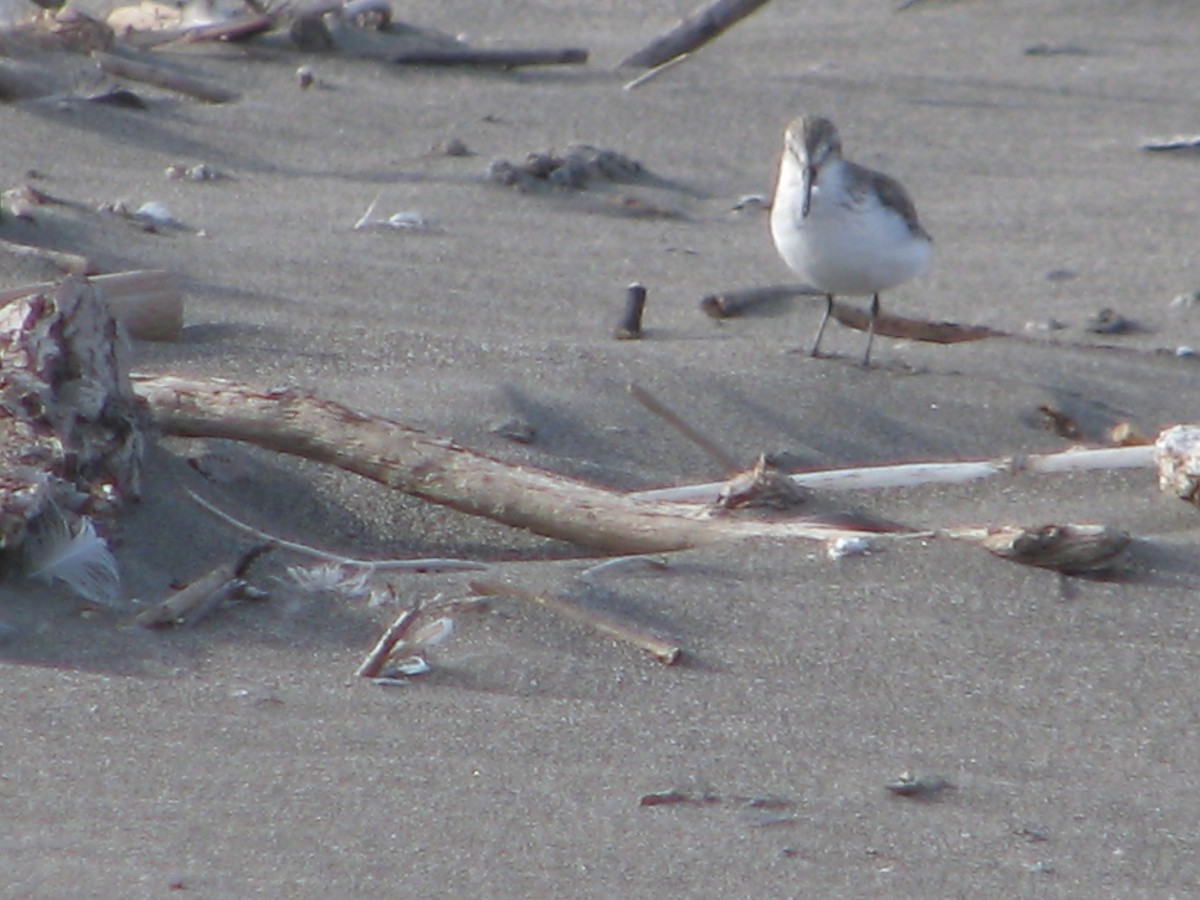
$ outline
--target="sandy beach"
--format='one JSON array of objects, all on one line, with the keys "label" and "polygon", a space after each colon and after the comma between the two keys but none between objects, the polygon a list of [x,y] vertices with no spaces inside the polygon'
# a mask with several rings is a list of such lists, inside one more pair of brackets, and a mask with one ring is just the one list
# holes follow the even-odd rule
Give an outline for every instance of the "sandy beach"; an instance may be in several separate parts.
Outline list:
[{"label": "sandy beach", "polygon": [[[840,493],[833,502],[918,529],[1095,522],[1134,536],[1128,567],[1112,579],[1075,578],[1002,560],[969,543],[932,537],[887,542],[866,554],[832,560],[818,541],[716,543],[580,582],[596,553],[434,505],[338,470],[234,442],[161,438],[147,448],[142,499],[99,525],[121,564],[122,607],[89,609],[64,588],[10,576],[0,583],[0,895],[7,897],[1186,897],[1200,892],[1196,728],[1200,561],[1196,508],[1159,493],[1153,469],[999,477],[972,484]],[[1200,133],[1200,21],[1186,2],[924,2],[770,3],[671,70],[631,92],[617,63],[690,10],[691,2],[397,2],[394,18],[491,47],[587,47],[588,65],[504,70],[416,67],[252,43],[159,49],[183,71],[237,91],[236,102],[213,105],[137,83],[145,110],[53,98],[0,105],[0,188],[25,183],[79,205],[38,207],[35,224],[0,215],[0,237],[86,255],[105,271],[160,267],[175,276],[187,303],[182,341],[133,344],[135,370],[301,390],[427,431],[494,458],[625,491],[718,480],[729,473],[627,393],[637,382],[746,466],[767,452],[795,470],[1059,452],[1129,422],[1145,434],[1200,419],[1199,393],[1200,310],[1171,300],[1199,289],[1194,155],[1143,151],[1146,139]],[[831,323],[820,360],[803,354],[823,304],[809,297],[719,323],[699,310],[707,294],[792,282],[759,210],[733,211],[742,196],[771,192],[784,126],[802,112],[835,120],[850,158],[903,180],[935,242],[930,273],[883,295],[885,311],[984,326],[1018,336],[946,346],[878,337],[870,370],[856,366],[864,335]],[[388,688],[353,676],[367,650],[404,604],[471,597],[471,573],[375,575],[396,594],[391,604],[300,590],[285,569],[314,561],[278,551],[254,571],[269,600],[231,605],[191,629],[127,628],[130,612],[243,552],[252,541],[193,504],[189,490],[257,528],[334,553],[363,558],[450,557],[492,564],[487,577],[574,597],[677,641],[684,655],[673,667],[515,598],[455,610],[453,637],[429,651],[430,673]],[[488,180],[489,165],[582,143],[619,151],[653,176],[636,183],[522,192]],[[186,227],[147,232],[80,208],[160,202]],[[643,339],[613,340],[631,281],[648,288]],[[1,288],[57,276],[48,266],[0,253]],[[952,785],[928,798],[895,797],[885,786],[906,772]],[[382,218],[404,212],[426,228],[353,228],[372,201]],[[1108,307],[1139,326],[1128,334],[1091,334],[1087,322]],[[65,94],[92,94],[100,82],[71,56]],[[167,166],[205,164],[225,176],[209,181],[165,178]],[[1068,415],[1079,436],[1055,435],[1040,407]],[[295,70],[307,64],[317,83],[302,91]]]}]

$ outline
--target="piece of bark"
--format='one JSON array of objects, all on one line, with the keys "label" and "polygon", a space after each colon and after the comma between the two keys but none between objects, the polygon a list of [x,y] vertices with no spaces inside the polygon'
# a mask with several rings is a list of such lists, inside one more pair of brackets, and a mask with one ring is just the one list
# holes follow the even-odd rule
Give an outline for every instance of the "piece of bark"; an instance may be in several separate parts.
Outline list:
[{"label": "piece of bark", "polygon": [[1131,538],[1127,532],[1101,525],[1047,525],[1034,528],[1010,527],[994,529],[979,542],[983,547],[1001,558],[1022,564],[1055,570],[1070,575],[1111,573],[1121,568],[1127,559]]},{"label": "piece of bark", "polygon": [[[124,326],[133,339],[151,341],[177,341],[182,337],[183,317],[183,302],[182,295],[170,274],[164,270],[131,270],[123,272],[92,276],[87,279],[107,305],[114,318]],[[0,307],[20,298],[41,292],[53,290],[58,282],[45,282],[0,290]]]},{"label": "piece of bark", "polygon": [[128,377],[128,343],[93,287],[80,279],[68,278],[52,289],[25,297],[0,308],[0,549],[14,548],[24,542],[29,526],[51,504],[68,516],[104,511],[125,497],[138,496],[143,438]]},{"label": "piece of bark", "polygon": [[156,628],[180,625],[191,627],[207,617],[226,601],[235,598],[247,586],[243,578],[252,564],[272,549],[272,544],[264,543],[251,548],[235,561],[222,564],[169,596],[164,600],[146,609],[133,618],[132,623],[137,626],[147,628]]},{"label": "piece of bark", "polygon": [[92,57],[106,74],[142,82],[190,96],[205,102],[217,104],[225,103],[238,99],[237,92],[149,61],[148,56],[144,62],[109,53],[93,52]]},{"label": "piece of bark", "polygon": [[752,537],[824,539],[858,530],[829,522],[824,514],[766,520],[729,515],[712,516],[708,504],[683,504],[646,501],[542,470],[509,465],[395,421],[364,414],[296,390],[263,391],[221,380],[198,381],[169,376],[137,376],[133,380],[158,429],[169,435],[237,440],[339,467],[417,497],[544,536],[611,553],[660,552]]},{"label": "piece of bark", "polygon": [[669,31],[622,61],[619,66],[652,68],[690,51],[712,40],[733,25],[766,4],[767,0],[717,0],[694,10]]},{"label": "piece of bark", "polygon": [[499,582],[478,580],[471,582],[470,587],[475,593],[484,596],[502,595],[518,598],[543,607],[564,617],[583,624],[605,636],[632,644],[647,652],[666,665],[671,665],[680,659],[681,648],[674,642],[645,631],[635,624],[612,614],[583,606],[563,596],[548,593],[528,591]]},{"label": "piece of bark", "polygon": [[[980,340],[992,337],[1012,337],[1009,333],[992,329],[986,326],[965,325],[951,322],[938,322],[900,317],[881,311],[875,324],[874,333],[883,336],[943,344],[949,344]],[[861,331],[868,331],[871,325],[869,309],[835,301],[831,315],[842,325]]]},{"label": "piece of bark", "polygon": [[416,50],[392,56],[392,63],[407,65],[440,66],[464,66],[502,68],[585,64],[589,57],[589,50],[582,48],[519,49],[486,49],[465,48],[461,49],[446,49]]}]

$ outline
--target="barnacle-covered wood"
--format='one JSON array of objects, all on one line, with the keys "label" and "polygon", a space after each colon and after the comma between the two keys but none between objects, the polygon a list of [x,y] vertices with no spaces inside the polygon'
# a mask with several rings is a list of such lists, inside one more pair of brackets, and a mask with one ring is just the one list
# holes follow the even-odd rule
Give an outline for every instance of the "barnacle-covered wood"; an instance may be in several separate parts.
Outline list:
[{"label": "barnacle-covered wood", "polygon": [[29,295],[0,308],[0,551],[21,545],[30,523],[51,503],[69,513],[97,513],[139,490],[142,437],[136,418],[136,405],[128,377],[126,338],[91,285],[70,277],[52,289]]},{"label": "barnacle-covered wood", "polygon": [[1160,489],[1191,503],[1200,505],[1200,425],[1177,425],[1163,431],[1156,440],[1154,447],[1154,458],[1158,472]]}]

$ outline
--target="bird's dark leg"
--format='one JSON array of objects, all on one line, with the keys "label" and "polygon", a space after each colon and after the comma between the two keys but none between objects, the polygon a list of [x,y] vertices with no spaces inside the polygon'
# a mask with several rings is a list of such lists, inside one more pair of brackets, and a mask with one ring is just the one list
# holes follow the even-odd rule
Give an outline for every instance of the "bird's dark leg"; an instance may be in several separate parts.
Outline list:
[{"label": "bird's dark leg", "polygon": [[817,358],[819,355],[819,346],[822,339],[825,328],[833,310],[834,300],[833,295],[826,295],[826,308],[810,350],[810,357]]},{"label": "bird's dark leg", "polygon": [[861,365],[866,369],[870,364],[869,360],[877,321],[880,311],[880,301],[879,294],[875,294],[872,299],[867,342]]}]

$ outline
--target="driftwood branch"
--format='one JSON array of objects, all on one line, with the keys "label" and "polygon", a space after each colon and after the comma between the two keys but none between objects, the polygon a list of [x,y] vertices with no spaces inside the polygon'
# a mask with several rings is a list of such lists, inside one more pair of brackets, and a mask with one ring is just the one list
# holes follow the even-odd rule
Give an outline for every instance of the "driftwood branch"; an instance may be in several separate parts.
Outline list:
[{"label": "driftwood branch", "polygon": [[93,57],[102,71],[108,74],[146,83],[187,95],[208,103],[225,103],[237,99],[238,94],[234,91],[147,61],[138,61],[110,53],[94,52]]},{"label": "driftwood branch", "polygon": [[670,30],[621,62],[620,66],[652,68],[690,51],[712,40],[733,25],[766,4],[767,0],[717,0],[693,11]]},{"label": "driftwood branch", "polygon": [[[183,321],[183,302],[182,295],[172,276],[164,270],[132,270],[124,272],[92,276],[85,279],[105,302],[113,318],[124,325],[132,338],[153,341],[178,341],[182,335]],[[44,282],[0,290],[0,307],[25,297],[54,290],[58,282]]]},{"label": "driftwood branch", "polygon": [[849,534],[878,535],[878,529],[858,529],[832,524],[822,517],[763,517],[715,511],[710,505],[651,502],[534,468],[512,466],[395,421],[356,412],[344,406],[294,390],[262,391],[222,380],[196,381],[169,376],[134,376],[135,389],[147,405],[153,421],[165,435],[242,440],[264,448],[336,466],[423,499],[549,537],[610,553],[664,552],[735,539],[763,536],[820,539]]}]

